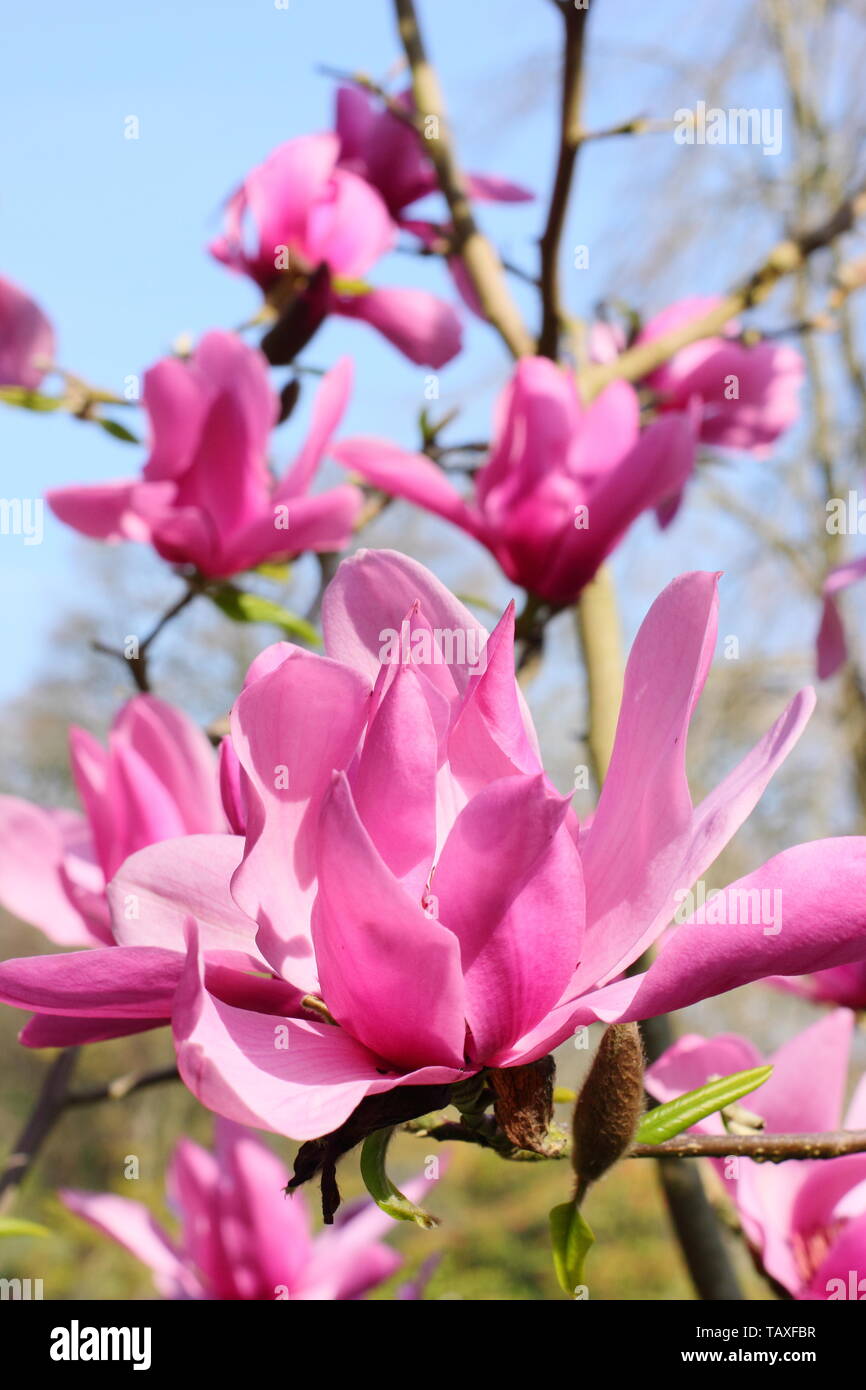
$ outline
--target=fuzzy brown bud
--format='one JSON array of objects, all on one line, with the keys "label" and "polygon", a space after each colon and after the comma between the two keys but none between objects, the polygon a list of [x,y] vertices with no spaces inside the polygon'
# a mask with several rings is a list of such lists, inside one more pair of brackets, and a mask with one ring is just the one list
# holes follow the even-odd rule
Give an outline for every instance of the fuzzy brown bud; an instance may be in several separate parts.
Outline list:
[{"label": "fuzzy brown bud", "polygon": [[532,1063],[501,1070],[491,1070],[487,1075],[495,1097],[494,1114],[499,1125],[513,1144],[519,1148],[546,1154],[548,1147],[548,1131],[553,1115],[553,1095],[556,1064],[550,1055]]},{"label": "fuzzy brown bud", "polygon": [[641,1118],[644,1106],[644,1058],[642,1041],[637,1023],[610,1025],[604,1033],[589,1072],[576,1102],[573,1120],[572,1162],[578,1181],[578,1197],[582,1196],[589,1184],[598,1180],[629,1148]]}]

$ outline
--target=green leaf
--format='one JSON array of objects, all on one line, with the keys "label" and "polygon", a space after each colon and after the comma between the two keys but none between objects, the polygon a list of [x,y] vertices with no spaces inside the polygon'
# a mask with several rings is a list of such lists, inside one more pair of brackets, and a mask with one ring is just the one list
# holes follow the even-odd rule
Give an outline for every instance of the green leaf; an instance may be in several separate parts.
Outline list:
[{"label": "green leaf", "polygon": [[368,1191],[382,1211],[396,1220],[411,1221],[425,1229],[431,1229],[439,1224],[438,1219],[416,1205],[393,1184],[387,1174],[385,1164],[387,1148],[393,1133],[393,1126],[373,1132],[365,1139],[362,1149],[360,1163],[361,1174]]},{"label": "green leaf", "polygon": [[61,397],[53,397],[36,392],[20,386],[0,386],[0,400],[8,404],[35,411],[44,412],[55,411],[64,408],[66,401]]},{"label": "green leaf", "polygon": [[359,279],[335,277],[332,280],[332,287],[337,294],[354,297],[369,293],[372,288],[369,282]]},{"label": "green leaf", "polygon": [[140,443],[139,438],[132,432],[119,422],[112,419],[104,418],[99,417],[96,421],[107,433],[120,440],[136,444]]},{"label": "green leaf", "polygon": [[47,1236],[51,1233],[44,1227],[35,1223],[14,1217],[0,1217],[0,1237],[7,1236],[35,1236],[42,1237]]},{"label": "green leaf", "polygon": [[742,1071],[713,1081],[649,1111],[644,1118],[635,1136],[635,1143],[658,1144],[672,1138],[713,1113],[731,1104],[755,1090],[767,1081],[773,1070],[771,1064]]},{"label": "green leaf", "polygon": [[256,567],[255,572],[265,578],[279,583],[283,583],[287,582],[291,574],[291,566],[287,563],[282,564],[269,562],[265,562]]},{"label": "green leaf", "polygon": [[570,1296],[574,1296],[575,1288],[584,1283],[584,1265],[587,1254],[595,1239],[593,1233],[583,1217],[576,1199],[571,1202],[556,1206],[550,1211],[549,1218],[554,1265],[558,1281],[563,1291]]},{"label": "green leaf", "polygon": [[209,592],[209,596],[219,609],[233,621],[241,623],[268,623],[279,627],[289,635],[313,646],[321,646],[321,640],[315,628],[303,618],[291,612],[272,600],[253,593],[241,591],[230,585],[224,585]]}]

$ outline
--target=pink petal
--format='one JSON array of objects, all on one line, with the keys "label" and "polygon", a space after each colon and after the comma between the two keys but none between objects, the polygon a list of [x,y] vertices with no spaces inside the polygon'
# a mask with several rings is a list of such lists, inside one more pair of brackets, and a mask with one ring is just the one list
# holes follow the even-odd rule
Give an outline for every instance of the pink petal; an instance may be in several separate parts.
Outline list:
[{"label": "pink petal", "polygon": [[185,1084],[207,1108],[236,1121],[291,1136],[301,1142],[334,1131],[352,1112],[375,1081],[381,1081],[376,1057],[338,1027],[295,1019],[283,1019],[234,1008],[215,999],[204,989],[195,951],[191,951],[176,1001],[173,1026],[179,1068]]},{"label": "pink petal", "polygon": [[334,1018],[375,1052],[406,1069],[425,1065],[462,1066],[465,1031],[459,943],[454,935],[425,914],[418,901],[411,898],[385,865],[358,817],[345,776],[340,775],[322,809],[317,848],[319,891],[313,914],[313,935],[323,996]]},{"label": "pink petal", "polygon": [[400,879],[417,902],[421,900],[436,851],[436,809],[437,737],[420,677],[411,665],[399,665],[368,729],[356,769],[352,776],[352,793],[359,816],[374,845],[395,878]]},{"label": "pink petal", "polygon": [[0,277],[0,385],[20,386],[28,390],[37,390],[45,374],[45,364],[53,361],[55,353],[55,337],[52,325],[38,304],[23,291],[7,279]]},{"label": "pink petal", "polygon": [[334,433],[338,427],[347,407],[352,388],[354,367],[351,357],[343,357],[324,377],[316,393],[309,430],[304,444],[293,465],[278,485],[274,495],[275,501],[303,495],[309,488]]},{"label": "pink petal", "polygon": [[115,542],[122,540],[146,542],[150,539],[151,529],[150,523],[140,515],[136,504],[144,491],[137,481],[123,480],[101,484],[50,489],[44,496],[51,510],[60,521],[91,538]]},{"label": "pink petal", "polygon": [[107,947],[66,954],[8,960],[0,965],[0,1002],[39,1013],[70,1016],[145,1019],[170,1016],[172,999],[181,973],[183,958],[178,952],[149,947]]},{"label": "pink petal", "polygon": [[356,438],[340,441],[331,451],[334,458],[346,468],[358,474],[368,483],[393,496],[404,498],[445,519],[485,543],[486,527],[475,509],[466,503],[444,473],[425,456],[408,452],[381,440]]},{"label": "pink petal", "polygon": [[309,932],[309,917],[315,890],[315,851],[318,814],[334,768],[345,767],[355,751],[368,712],[370,689],[363,677],[328,659],[295,652],[290,658],[248,686],[237,701],[232,714],[233,744],[250,783],[248,831],[243,863],[233,879],[232,892],[240,908],[260,924],[258,947],[276,970],[300,986],[315,988],[315,970]]},{"label": "pink petal", "polygon": [[462,347],[462,327],[460,319],[451,305],[426,291],[408,288],[381,288],[350,296],[334,296],[333,311],[341,316],[365,321],[376,329],[404,355],[415,364],[439,369],[456,357]]},{"label": "pink petal", "polygon": [[108,887],[116,940],[123,946],[156,946],[178,951],[185,951],[184,923],[192,915],[199,925],[203,950],[234,950],[260,960],[255,945],[256,923],[237,907],[230,893],[231,878],[241,861],[244,845],[240,836],[226,835],[192,835],[152,845],[129,857]]},{"label": "pink petal", "polygon": [[112,1194],[100,1194],[64,1189],[59,1194],[64,1205],[103,1234],[116,1241],[152,1270],[158,1287],[165,1297],[201,1297],[201,1290],[192,1274],[184,1265],[172,1241],[144,1204]]},{"label": "pink petal", "polygon": [[[688,921],[671,933],[627,1009],[627,1017],[640,1018],[668,1012],[772,974],[801,974],[860,959],[866,954],[866,838],[839,838],[795,846],[774,857],[752,874],[728,886],[719,902],[726,925]],[[742,896],[764,891],[761,916],[771,916],[775,905],[782,903],[782,926],[739,921],[742,915],[754,916],[753,906],[759,900]]]},{"label": "pink petal", "polygon": [[580,955],[583,924],[583,884],[578,850],[563,824],[570,803],[551,791],[542,773],[534,777],[507,777],[476,794],[456,819],[438,862],[432,884],[442,923],[458,938],[466,990],[466,1018],[472,1035],[471,1056],[480,1063],[508,1046],[547,1015],[560,998]]},{"label": "pink petal", "polygon": [[[696,810],[692,810],[685,769],[686,736],[691,715],[702,688],[715,639],[715,585],[711,576],[694,575],[675,581],[654,605],[637,638],[630,657],[613,758],[598,810],[581,846],[587,881],[588,922],[587,945],[578,975],[577,988],[584,982],[602,982],[617,975],[654,940],[690,887],[713,862],[753,808],[773,774],[798,739],[814,707],[814,694],[807,689],[795,698],[767,734]],[[641,787],[641,803],[624,789],[630,784]]]},{"label": "pink petal", "polygon": [[[63,946],[91,946],[102,940],[92,924],[77,907],[65,871],[65,861],[73,830],[68,820],[14,797],[0,796],[0,898],[4,907],[15,916],[40,928],[51,941]],[[83,817],[75,816],[80,835],[87,833]]]},{"label": "pink petal", "polygon": [[[395,551],[362,549],[342,562],[324,597],[322,617],[327,655],[363,673],[373,685],[379,673],[385,629],[399,634],[404,617],[417,603],[430,627],[452,633],[476,634],[481,646],[487,639],[487,631],[432,573],[418,562]],[[459,691],[464,693],[473,674],[466,663],[453,662],[449,669]]]}]

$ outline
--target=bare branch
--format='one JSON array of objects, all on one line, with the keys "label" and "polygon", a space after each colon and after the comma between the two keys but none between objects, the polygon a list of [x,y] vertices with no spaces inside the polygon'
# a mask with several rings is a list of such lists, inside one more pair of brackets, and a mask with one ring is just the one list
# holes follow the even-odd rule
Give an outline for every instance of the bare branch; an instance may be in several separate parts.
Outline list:
[{"label": "bare branch", "polygon": [[437,74],[428,59],[413,0],[394,0],[399,30],[411,71],[416,114],[429,126],[428,152],[436,171],[440,187],[449,207],[454,228],[454,249],[463,261],[486,318],[497,331],[514,357],[532,354],[534,344],[511,297],[501,263],[493,246],[478,228],[453,147],[448,135],[443,101]]}]

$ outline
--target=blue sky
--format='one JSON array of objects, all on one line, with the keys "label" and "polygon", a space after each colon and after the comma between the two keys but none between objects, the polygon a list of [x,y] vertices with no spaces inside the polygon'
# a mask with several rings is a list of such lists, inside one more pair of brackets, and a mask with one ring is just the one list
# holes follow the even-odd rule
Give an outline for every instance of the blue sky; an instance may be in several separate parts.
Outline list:
[{"label": "blue sky", "polygon": [[[334,84],[316,70],[321,65],[384,76],[398,55],[391,4],[382,0],[290,0],[285,10],[266,0],[125,3],[85,0],[74,7],[15,7],[4,20],[7,55],[0,99],[3,174],[0,189],[0,271],[37,296],[58,327],[61,364],[112,390],[167,350],[177,334],[239,324],[257,307],[256,290],[209,259],[203,248],[219,224],[220,201],[249,167],[285,138],[329,126]],[[517,178],[541,194],[542,204],[485,210],[484,223],[509,256],[534,270],[537,236],[555,159],[557,14],[547,0],[438,0],[420,6],[431,52],[439,63],[465,166]],[[44,544],[26,548],[18,537],[0,537],[0,569],[9,599],[3,605],[0,698],[22,690],[44,666],[46,636],[77,588],[81,542],[47,515]],[[130,475],[141,461],[141,451],[71,420],[0,410],[0,497],[33,497],[53,485]],[[413,422],[422,403],[423,371],[410,366],[362,324],[327,326],[304,355],[308,362],[326,366],[346,350],[356,357],[357,385],[345,431],[384,434],[413,445]],[[624,179],[642,176],[640,142],[622,140],[588,148],[565,242],[592,245],[592,272],[572,273],[567,288],[573,309],[582,311],[606,290],[606,273],[627,239],[640,239],[640,217],[612,218]],[[658,16],[631,0],[593,15],[587,121],[600,126],[652,108],[652,63],[621,60],[621,39],[636,48],[652,39]],[[469,322],[464,355],[442,374],[442,399],[462,402],[468,438],[487,429],[491,396],[504,380],[508,364],[500,345],[482,324]],[[452,290],[441,266],[394,255],[375,270],[377,283],[421,283],[448,296]],[[686,54],[714,43],[685,4],[670,41]],[[303,412],[276,437],[275,458],[282,465],[297,446]],[[668,542],[662,579],[681,568],[677,546]],[[684,290],[708,289],[720,268],[716,262],[703,270],[708,283],[690,283]],[[124,121],[133,114],[140,122],[140,139],[124,139]],[[517,293],[532,320],[537,312],[533,294],[521,287]],[[680,103],[702,95],[685,74]]]}]

